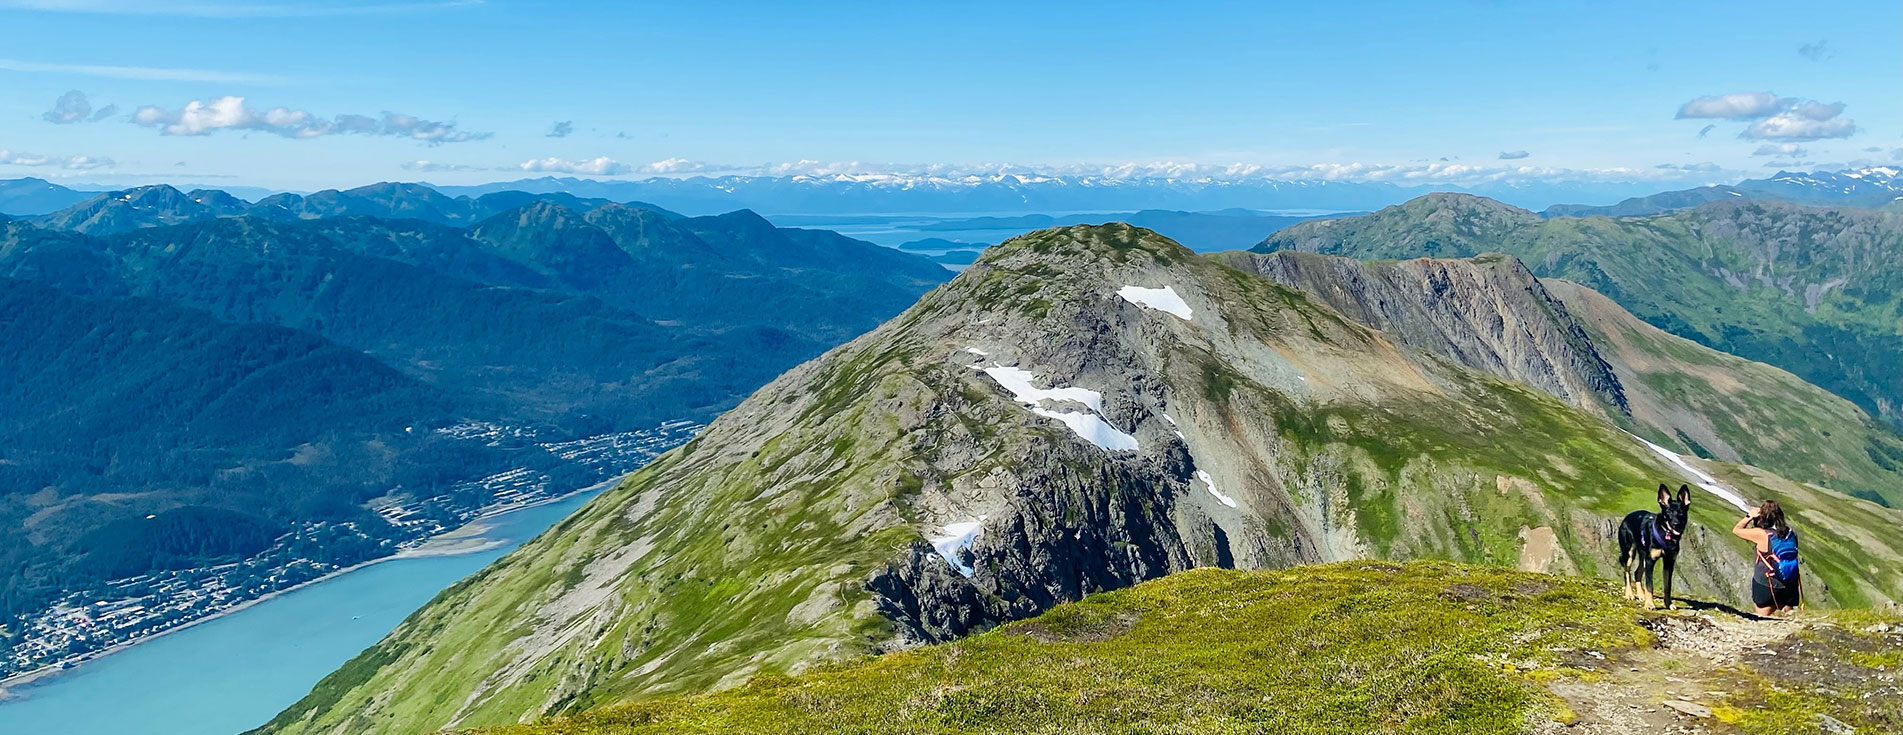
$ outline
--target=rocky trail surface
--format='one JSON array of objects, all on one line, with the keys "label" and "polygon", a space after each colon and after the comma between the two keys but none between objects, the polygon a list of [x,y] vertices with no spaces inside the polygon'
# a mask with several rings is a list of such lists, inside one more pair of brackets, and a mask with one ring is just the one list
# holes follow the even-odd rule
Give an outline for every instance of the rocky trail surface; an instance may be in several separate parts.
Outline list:
[{"label": "rocky trail surface", "polygon": [[1657,638],[1657,646],[1608,655],[1589,651],[1576,658],[1576,672],[1550,679],[1547,688],[1565,704],[1566,712],[1536,728],[1540,735],[1710,734],[1821,733],[1827,735],[1900,732],[1903,727],[1903,685],[1893,670],[1871,671],[1903,655],[1903,629],[1892,623],[1858,624],[1854,619],[1808,615],[1784,619],[1760,618],[1723,605],[1693,602],[1689,609],[1663,613],[1646,621]]}]

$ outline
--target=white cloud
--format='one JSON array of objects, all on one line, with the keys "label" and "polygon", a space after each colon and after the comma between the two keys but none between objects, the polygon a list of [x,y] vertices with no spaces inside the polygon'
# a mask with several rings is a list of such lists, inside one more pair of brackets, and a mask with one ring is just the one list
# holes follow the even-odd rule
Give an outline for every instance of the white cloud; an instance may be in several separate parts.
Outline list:
[{"label": "white cloud", "polygon": [[0,149],[0,165],[9,165],[34,167],[51,166],[71,170],[90,170],[114,166],[114,161],[110,158],[86,156],[75,156],[59,157]]},{"label": "white cloud", "polygon": [[[384,111],[382,115],[382,128],[375,134],[402,136],[434,144],[439,143],[462,142],[481,140],[491,137],[491,133],[474,133],[457,130],[455,123],[422,120],[413,116]],[[348,132],[372,132],[367,129],[360,127]],[[341,119],[354,116],[340,116]]]},{"label": "white cloud", "polygon": [[1722,167],[1714,163],[1703,162],[1692,164],[1681,164],[1669,163],[1659,164],[1653,168],[1664,170],[1701,173],[1711,173],[1721,171]]},{"label": "white cloud", "polygon": [[[1840,117],[1820,118],[1795,112],[1776,115],[1756,122],[1744,130],[1739,136],[1747,139],[1805,141],[1851,137],[1857,129],[1853,120]],[[1836,107],[1840,112],[1842,106],[1840,102]]]},{"label": "white cloud", "polygon": [[565,120],[554,122],[545,137],[558,138],[566,137],[573,133],[574,128],[573,121]]},{"label": "white cloud", "polygon": [[410,171],[425,172],[461,172],[490,170],[482,167],[461,164],[445,163],[419,159],[399,164],[400,168]]},{"label": "white cloud", "polygon": [[1801,56],[1814,62],[1819,62],[1835,56],[1835,51],[1829,47],[1828,40],[1821,40],[1804,43],[1798,47],[1797,53]]},{"label": "white cloud", "polygon": [[671,174],[705,172],[715,168],[703,163],[689,160],[684,158],[669,158],[647,164],[641,167],[642,173],[657,174]]},{"label": "white cloud", "polygon": [[[1752,122],[1739,135],[1744,139],[1802,141],[1849,137],[1857,131],[1855,121],[1842,117],[1846,105],[1842,102],[1828,103],[1792,97],[1780,97],[1770,92],[1728,94],[1700,97],[1683,104],[1676,115],[1678,119],[1717,118]],[[1708,124],[1698,135],[1703,138],[1713,127]]]},{"label": "white cloud", "polygon": [[436,2],[359,2],[348,1],[288,2],[229,2],[218,0],[180,3],[131,0],[0,0],[0,7],[51,12],[123,15],[161,15],[214,18],[320,17],[377,14],[442,9],[480,5],[483,0],[444,0]]},{"label": "white cloud", "polygon": [[518,165],[521,170],[529,172],[560,173],[609,176],[624,175],[632,172],[634,168],[608,157],[600,157],[584,160],[570,160],[552,157],[532,159]]},{"label": "white cloud", "polygon": [[4,58],[0,58],[0,70],[33,73],[67,74],[111,78],[156,81],[177,81],[269,85],[283,84],[288,80],[281,76],[194,69],[46,63]]},{"label": "white cloud", "polygon": [[85,94],[78,90],[70,90],[62,95],[56,100],[52,109],[42,114],[42,119],[55,124],[70,124],[82,122],[96,122],[112,115],[118,111],[116,105],[109,105],[95,110]]},{"label": "white cloud", "polygon": [[376,135],[408,138],[431,144],[474,141],[489,138],[491,134],[458,130],[455,123],[424,120],[414,116],[386,111],[378,117],[343,113],[327,120],[307,111],[283,107],[255,108],[246,105],[243,96],[224,96],[208,102],[193,100],[177,111],[148,105],[140,108],[132,116],[135,124],[159,129],[162,134],[177,136],[204,136],[223,130],[258,131],[295,139],[306,139],[338,134]]},{"label": "white cloud", "polygon": [[1498,159],[1503,160],[1515,160],[1527,158],[1531,155],[1529,152],[1522,150],[1517,151],[1503,152],[1498,155]]},{"label": "white cloud", "polygon": [[1750,155],[1755,156],[1770,156],[1803,157],[1808,155],[1808,151],[1800,145],[1793,143],[1786,143],[1776,144],[1768,143],[1760,146]]},{"label": "white cloud", "polygon": [[1785,107],[1785,100],[1770,92],[1759,92],[1704,96],[1684,103],[1677,112],[1676,119],[1721,118],[1739,120],[1757,119],[1777,113]]},{"label": "white cloud", "polygon": [[1624,182],[1684,179],[1685,173],[1718,170],[1686,167],[1625,167],[1578,169],[1515,165],[1486,165],[1454,161],[1420,161],[1403,164],[1336,162],[1299,165],[1268,165],[1251,163],[1147,162],[1029,166],[1006,164],[943,164],[913,165],[805,160],[746,167],[711,166],[704,170],[771,176],[800,176],[860,181],[869,183],[932,179],[955,183],[1014,176],[1025,182],[1061,177],[1109,181],[1165,178],[1193,182],[1222,183],[1261,181],[1387,182],[1405,185],[1432,184],[1461,185],[1531,181]]}]

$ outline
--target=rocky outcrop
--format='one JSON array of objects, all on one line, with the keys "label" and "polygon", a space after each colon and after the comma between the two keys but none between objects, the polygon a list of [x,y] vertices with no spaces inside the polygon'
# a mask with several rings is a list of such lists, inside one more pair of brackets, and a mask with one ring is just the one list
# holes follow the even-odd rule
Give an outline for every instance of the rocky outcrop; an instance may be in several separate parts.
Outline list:
[{"label": "rocky outcrop", "polygon": [[1610,365],[1597,352],[1586,332],[1520,261],[1510,256],[1494,255],[1466,260],[1418,259],[1394,262],[1367,262],[1338,257],[1284,251],[1272,253],[1223,253],[1228,264],[1305,292],[1345,315],[1413,348],[1446,357],[1468,367],[1539,388],[1575,406],[1591,411],[1630,413],[1624,392]]}]

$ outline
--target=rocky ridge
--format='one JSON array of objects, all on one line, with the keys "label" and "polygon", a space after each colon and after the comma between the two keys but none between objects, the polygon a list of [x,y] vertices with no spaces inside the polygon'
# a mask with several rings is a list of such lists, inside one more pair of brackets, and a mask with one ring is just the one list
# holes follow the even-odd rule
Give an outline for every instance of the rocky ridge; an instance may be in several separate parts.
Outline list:
[{"label": "rocky ridge", "polygon": [[[1388,285],[1445,277],[1465,284],[1440,312],[1362,298],[1360,316],[1397,330],[1382,332],[1297,289],[1199,256],[1146,230],[1118,224],[1048,230],[1011,240],[888,324],[782,376],[712,424],[701,437],[636,474],[548,533],[442,595],[260,732],[404,732],[520,721],[650,696],[733,687],[753,676],[963,635],[1097,592],[1195,567],[1263,568],[1358,558],[1439,558],[1597,576],[1616,575],[1610,531],[1624,511],[1649,505],[1653,487],[1685,472],[1604,419],[1518,381],[1544,381],[1580,403],[1617,407],[1615,384],[1550,301],[1499,285],[1514,270],[1503,262],[1394,270]],[[1894,541],[1872,541],[1903,522],[1895,511],[1813,490],[1816,533],[1806,539],[1824,603],[1898,600]],[[1720,532],[1733,510],[1701,494],[1680,572],[1680,593],[1735,600],[1749,555]],[[1691,460],[1746,493],[1764,493],[1780,477]],[[1297,263],[1296,273],[1351,275],[1343,266]],[[1537,322],[1526,338],[1489,325]]]}]

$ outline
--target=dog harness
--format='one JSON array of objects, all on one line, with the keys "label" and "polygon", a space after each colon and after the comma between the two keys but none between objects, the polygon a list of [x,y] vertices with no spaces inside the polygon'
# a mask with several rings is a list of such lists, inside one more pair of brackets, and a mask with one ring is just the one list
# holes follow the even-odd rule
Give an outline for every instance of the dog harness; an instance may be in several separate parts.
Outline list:
[{"label": "dog harness", "polygon": [[1652,525],[1654,543],[1660,548],[1675,548],[1682,533],[1671,530],[1663,521],[1663,516],[1655,516],[1656,519]]}]

